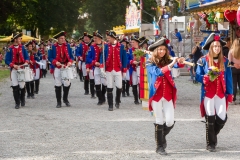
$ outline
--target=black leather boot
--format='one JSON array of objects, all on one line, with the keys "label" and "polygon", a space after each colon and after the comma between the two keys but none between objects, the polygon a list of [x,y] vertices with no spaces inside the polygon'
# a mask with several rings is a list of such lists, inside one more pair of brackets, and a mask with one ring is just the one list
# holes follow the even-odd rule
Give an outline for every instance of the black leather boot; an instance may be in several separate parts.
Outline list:
[{"label": "black leather boot", "polygon": [[91,98],[97,98],[95,96],[95,92],[94,88],[95,84],[94,79],[90,79],[90,86]]},{"label": "black leather boot", "polygon": [[216,152],[215,146],[216,144],[216,139],[215,128],[214,130],[215,126],[215,115],[213,116],[205,116],[206,120],[206,136],[207,146],[207,150],[209,150],[211,152]]},{"label": "black leather boot", "polygon": [[55,90],[57,102],[57,104],[56,108],[61,108],[61,96],[62,92],[61,94],[62,88],[62,86],[55,86]]},{"label": "black leather boot", "polygon": [[30,91],[31,91],[30,95],[32,99],[36,98],[34,96],[34,81],[31,81],[30,84]]},{"label": "black leather boot", "polygon": [[97,97],[98,97],[98,101],[97,105],[102,105],[102,96],[101,85],[99,84],[100,85],[95,85]]},{"label": "black leather boot", "polygon": [[102,97],[101,99],[103,100],[101,100],[103,104],[104,103],[106,102],[105,94],[107,89],[107,86],[102,85],[102,95],[101,93]]},{"label": "black leather boot", "polygon": [[31,95],[30,90],[30,82],[26,82],[25,84],[27,93],[27,99],[30,99]]},{"label": "black leather boot", "polygon": [[67,107],[70,107],[71,105],[68,100],[69,88],[70,90],[71,82],[70,85],[67,87],[63,86],[63,103],[65,103]]},{"label": "black leather boot", "polygon": [[38,94],[39,88],[39,79],[37,80],[35,80],[35,94]]},{"label": "black leather boot", "polygon": [[84,95],[88,95],[89,93],[89,81],[85,75],[84,82],[84,89],[85,91]]},{"label": "black leather boot", "polygon": [[113,111],[113,92],[112,94],[113,88],[107,88],[107,97],[109,108],[108,109],[109,111]]},{"label": "black leather boot", "polygon": [[125,91],[126,85],[126,84],[125,80],[122,80],[122,97],[126,97],[125,95],[126,89]]},{"label": "black leather boot", "polygon": [[167,146],[166,135],[168,135],[171,130],[174,126],[175,122],[174,123],[171,127],[167,127],[165,122],[164,125],[163,124],[164,127],[164,131],[163,140],[163,144],[164,150]]},{"label": "black leather boot", "polygon": [[130,85],[130,81],[127,80],[126,83],[126,92],[127,96],[130,96],[129,91]]},{"label": "black leather boot", "polygon": [[82,70],[79,70],[78,74],[79,73],[80,82],[83,82],[83,75]]},{"label": "black leather boot", "polygon": [[24,88],[20,88],[20,98],[22,108],[24,105],[25,107],[25,94],[26,90],[24,85]]},{"label": "black leather boot", "polygon": [[20,96],[19,89],[19,85],[15,86],[12,86],[13,90],[13,94],[15,102],[15,109],[19,109],[20,107]]},{"label": "black leather boot", "polygon": [[122,91],[123,90],[116,87],[116,100],[115,98],[116,102],[115,106],[118,110],[121,102],[120,99]]},{"label": "black leather boot", "polygon": [[167,155],[167,153],[166,153],[164,148],[163,145],[164,134],[164,130],[163,125],[155,124],[154,123],[155,127],[155,139],[157,147],[156,148],[156,153],[157,153],[161,155]]},{"label": "black leather boot", "polygon": [[132,87],[134,98],[134,103],[138,105],[139,103],[138,98],[138,94],[137,85],[133,85]]},{"label": "black leather boot", "polygon": [[219,117],[216,115],[215,124],[214,131],[215,129],[216,141],[215,146],[217,146],[217,136],[222,128],[223,128],[227,120],[227,113],[225,119],[226,120],[223,120]]},{"label": "black leather boot", "polygon": [[44,78],[46,78],[47,71],[48,70],[44,69]]}]

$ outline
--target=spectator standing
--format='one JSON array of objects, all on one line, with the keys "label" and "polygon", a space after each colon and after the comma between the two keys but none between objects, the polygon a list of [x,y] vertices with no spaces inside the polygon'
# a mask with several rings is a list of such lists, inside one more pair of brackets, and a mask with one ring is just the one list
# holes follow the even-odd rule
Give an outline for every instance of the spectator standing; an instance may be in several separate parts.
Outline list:
[{"label": "spectator standing", "polygon": [[223,40],[227,43],[226,44],[223,48],[223,54],[227,59],[228,57],[229,50],[231,46],[231,42],[229,37],[228,37]]},{"label": "spectator standing", "polygon": [[192,51],[193,57],[193,61],[195,65],[194,70],[195,73],[196,71],[197,65],[196,65],[199,58],[202,57],[201,46],[200,48],[199,42],[196,42],[196,46],[193,47]]},{"label": "spectator standing", "polygon": [[179,31],[177,30],[179,29],[175,29],[175,36],[177,37],[178,41],[178,49],[179,55],[177,56],[181,57],[182,55],[183,53],[184,55],[183,50],[183,44],[182,37]]}]

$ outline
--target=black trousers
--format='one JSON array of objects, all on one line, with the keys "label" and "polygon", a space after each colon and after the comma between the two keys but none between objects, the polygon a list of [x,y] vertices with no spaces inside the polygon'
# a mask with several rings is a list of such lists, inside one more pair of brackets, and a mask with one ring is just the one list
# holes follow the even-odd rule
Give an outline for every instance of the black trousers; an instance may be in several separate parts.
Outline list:
[{"label": "black trousers", "polygon": [[233,67],[232,69],[232,73],[233,85],[233,94],[234,96],[233,101],[236,101],[236,96],[238,89],[239,86],[240,88],[240,69],[237,69]]}]

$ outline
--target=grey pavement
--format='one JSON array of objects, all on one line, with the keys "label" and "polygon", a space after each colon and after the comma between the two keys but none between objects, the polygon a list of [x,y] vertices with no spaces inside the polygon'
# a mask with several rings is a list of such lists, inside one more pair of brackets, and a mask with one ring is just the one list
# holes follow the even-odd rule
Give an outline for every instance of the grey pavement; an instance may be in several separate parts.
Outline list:
[{"label": "grey pavement", "polygon": [[56,102],[54,88],[54,80],[49,73],[46,78],[41,79],[39,93],[35,99],[26,99],[26,106],[17,110],[14,107],[14,103],[9,80],[0,83],[0,159],[5,160],[96,160],[142,160],[169,159],[173,160],[186,159],[199,159],[204,160],[208,159],[227,160],[231,159],[233,160],[240,159],[240,105],[230,105],[228,112],[228,121],[218,137],[217,153],[211,153],[205,150],[206,146],[205,137],[205,125],[200,115],[199,109],[200,85],[193,84],[188,81],[189,77],[181,77],[176,79],[176,83],[178,90],[178,95],[177,106],[175,110],[175,126],[167,137],[168,146],[166,150],[168,154],[167,156],[161,156],[155,153],[154,122],[154,117],[147,111],[142,109],[141,105],[134,105],[132,97],[121,98],[121,104],[120,109],[116,109],[112,112],[107,111],[107,104],[100,106],[96,105],[98,99],[91,99],[89,95],[83,95],[83,83],[77,79],[72,81],[69,98],[72,107],[55,108]]}]

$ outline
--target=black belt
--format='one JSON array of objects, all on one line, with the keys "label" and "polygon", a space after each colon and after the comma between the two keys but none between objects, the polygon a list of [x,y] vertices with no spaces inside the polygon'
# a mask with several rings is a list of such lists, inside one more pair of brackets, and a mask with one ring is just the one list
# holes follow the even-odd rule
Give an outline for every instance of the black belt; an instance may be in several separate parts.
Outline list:
[{"label": "black belt", "polygon": [[15,63],[15,65],[23,65],[25,63]]}]

